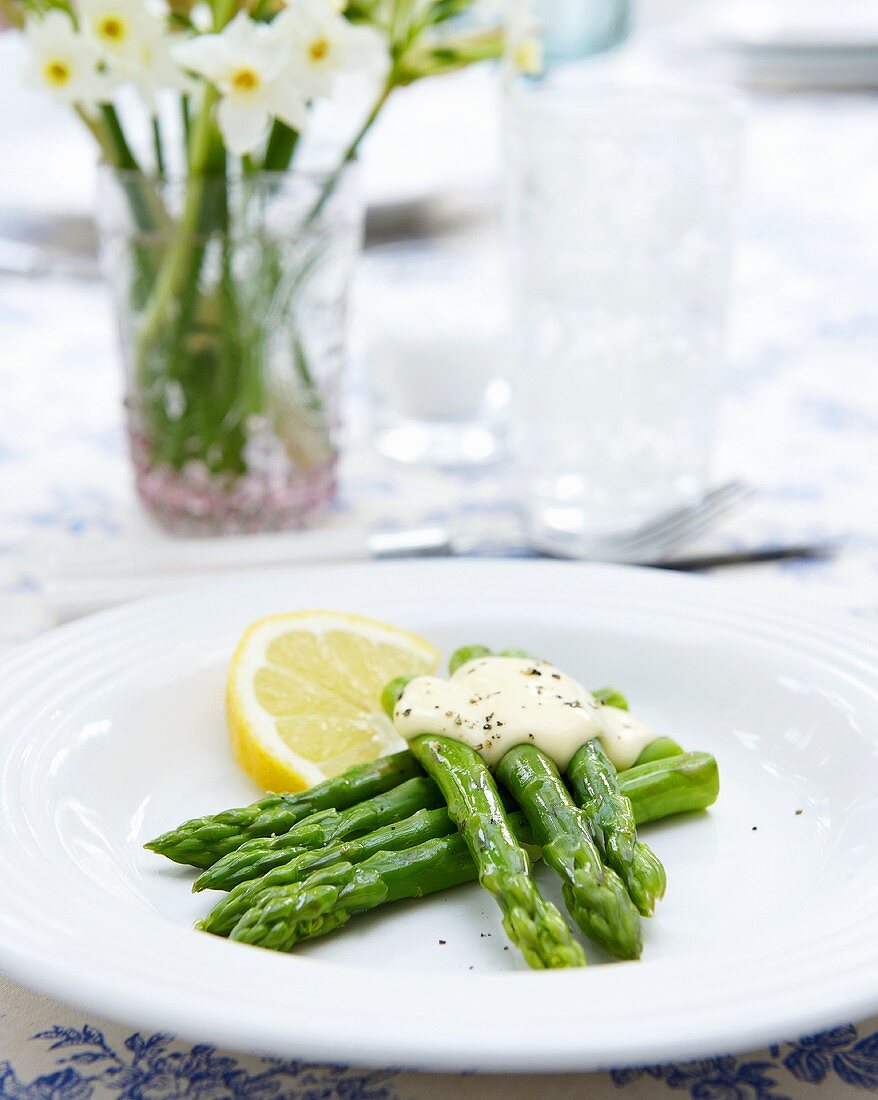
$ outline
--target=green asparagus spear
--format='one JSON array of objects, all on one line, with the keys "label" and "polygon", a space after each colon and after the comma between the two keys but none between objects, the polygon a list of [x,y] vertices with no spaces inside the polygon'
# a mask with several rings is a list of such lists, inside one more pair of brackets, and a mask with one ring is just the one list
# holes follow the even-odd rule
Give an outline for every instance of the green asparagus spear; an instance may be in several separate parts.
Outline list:
[{"label": "green asparagus spear", "polygon": [[[202,930],[227,936],[240,917],[253,905],[264,890],[280,886],[288,886],[303,881],[317,871],[338,863],[358,864],[380,852],[407,850],[427,841],[455,833],[456,828],[445,807],[432,810],[422,809],[404,821],[385,826],[364,836],[319,850],[303,853],[259,878],[244,882],[233,888],[198,925]],[[532,832],[521,814],[510,814],[510,823],[517,835],[532,843]]]},{"label": "green asparagus spear", "polygon": [[[683,813],[702,810],[710,806],[716,799],[719,787],[718,771],[715,759],[708,754],[692,752],[657,761],[650,765],[633,767],[619,774],[620,791],[631,801],[636,823],[640,825]],[[397,832],[415,820],[411,818],[390,824],[362,837],[337,845],[341,849],[370,840],[376,852],[383,847],[395,847],[391,840]],[[285,861],[297,862],[301,858],[305,866],[308,859],[319,859],[327,849],[303,850],[291,849],[287,841]],[[511,822],[515,801],[505,789],[499,792]],[[406,843],[399,843],[398,847],[411,846],[426,838],[415,833]],[[252,850],[265,841],[256,840],[242,844],[242,851]],[[279,850],[283,850],[282,837],[277,839]],[[353,862],[359,861],[345,854],[344,859]],[[418,811],[428,812],[426,805]]]},{"label": "green asparagus spear", "polygon": [[303,882],[285,886],[275,886],[260,892],[255,903],[241,917],[231,931],[230,939],[287,952],[298,942],[326,934],[347,923],[356,914],[396,900],[419,897],[477,879],[477,872],[463,836],[456,833],[431,840],[401,852],[383,851],[358,864],[340,863],[318,872]]},{"label": "green asparagus spear", "polygon": [[713,755],[697,752],[690,752],[636,766],[619,774],[620,792],[630,800],[637,826],[682,813],[704,810],[717,800],[720,784],[717,763]]},{"label": "green asparagus spear", "polygon": [[478,658],[487,657],[492,655],[492,651],[486,646],[477,644],[461,647],[453,652],[449,660],[449,674],[454,675],[458,668],[470,661]]},{"label": "green asparagus spear", "polygon": [[435,784],[427,777],[421,776],[409,780],[395,788],[343,810],[327,809],[303,820],[286,833],[273,838],[257,838],[230,852],[201,874],[193,886],[193,890],[214,889],[228,890],[242,882],[256,878],[285,863],[301,852],[320,849],[371,832],[379,827],[404,820],[420,809],[434,809],[443,805],[443,799]]},{"label": "green asparagus spear", "polygon": [[581,810],[575,806],[552,760],[533,745],[520,744],[507,751],[498,764],[496,776],[512,793],[531,825],[545,861],[562,878],[564,899],[569,913],[584,932],[614,956],[627,959],[638,958],[643,947],[640,916],[618,875],[603,865]]},{"label": "green asparagus spear", "polygon": [[469,746],[447,737],[420,735],[410,742],[412,752],[443,793],[451,816],[461,832],[478,869],[479,881],[495,898],[503,914],[503,924],[512,942],[520,948],[528,964],[536,969],[585,965],[585,956],[556,907],[542,897],[530,875],[530,865],[526,851],[518,844],[510,828],[496,785],[482,758]]},{"label": "green asparagus spear", "polygon": [[627,699],[625,695],[617,689],[613,687],[604,687],[593,690],[591,693],[598,702],[619,709],[627,711],[629,708]]},{"label": "green asparagus spear", "polygon": [[[421,811],[408,821],[384,828],[368,836],[319,852],[305,853],[260,879],[241,884],[223,899],[202,925],[206,930],[227,935],[246,910],[259,902],[268,906],[282,900],[294,916],[297,902],[292,901],[299,878],[319,868],[328,869],[340,862],[359,863],[378,852],[387,853],[408,848],[408,841],[424,843],[426,830],[439,827],[440,818],[450,834],[457,831],[446,811]],[[684,756],[629,770],[620,777],[623,793],[630,793],[636,819],[641,822],[693,809],[703,809],[714,800],[717,788],[716,763],[708,754],[689,753]],[[397,884],[398,896],[415,897],[442,888],[436,883],[447,883],[448,869],[434,864],[432,860],[444,858],[445,849],[434,849],[427,860],[405,863],[406,879],[403,885]],[[298,940],[330,931],[335,927],[334,910],[338,896],[324,891],[320,922],[315,925],[299,924],[288,933],[290,946]],[[510,813],[507,819],[518,841],[527,848],[532,858],[539,858],[540,847],[532,848],[534,838],[522,814]],[[288,894],[272,894],[273,901],[262,898],[263,892],[286,886]],[[470,857],[468,877],[459,881],[474,881],[478,874]],[[459,845],[465,845],[461,837],[454,837]],[[275,922],[283,919],[275,913]],[[348,917],[355,911],[348,907]]]},{"label": "green asparagus spear", "polygon": [[449,660],[449,674],[453,675],[463,664],[475,659],[492,656],[515,658],[533,659],[533,655],[527,650],[516,648],[507,648],[496,653],[486,646],[477,644],[461,647],[453,652]]},{"label": "green asparagus spear", "polygon": [[388,683],[383,689],[380,697],[380,701],[382,708],[387,715],[392,718],[396,704],[405,688],[412,678],[408,676],[402,676],[396,678]]},{"label": "green asparagus spear", "polygon": [[660,737],[646,745],[633,766],[638,766],[681,754],[685,751],[679,744],[670,738]]},{"label": "green asparagus spear", "polygon": [[249,839],[277,835],[285,832],[306,817],[326,808],[343,809],[399,785],[406,780],[423,772],[409,752],[401,752],[351,769],[304,792],[270,795],[248,806],[229,810],[218,814],[192,819],[148,842],[145,847],[179,863],[206,868]]},{"label": "green asparagus spear", "polygon": [[[262,889],[299,882],[315,871],[339,862],[359,863],[380,851],[404,850],[430,839],[457,831],[445,809],[419,811],[407,820],[382,827],[367,835],[320,850],[303,852],[260,878],[241,883],[219,902],[200,926],[206,931],[226,935]],[[690,753],[672,760],[663,760],[651,765],[630,769],[619,777],[623,794],[630,797],[637,824],[686,811],[704,809],[715,800],[718,784],[716,761],[708,754]],[[533,843],[533,836],[521,813],[509,813],[508,821],[520,843]]]},{"label": "green asparagus spear", "polygon": [[317,871],[337,863],[359,863],[381,851],[399,851],[408,849],[426,841],[450,834],[455,828],[444,807],[430,810],[421,809],[405,820],[383,826],[363,836],[331,845],[325,848],[302,852],[259,877],[239,883],[222,899],[199,925],[202,929],[216,934],[227,935],[261,891],[277,886],[286,886],[302,881]]},{"label": "green asparagus spear", "polygon": [[616,871],[624,882],[634,903],[643,915],[648,916],[653,912],[655,901],[663,896],[667,884],[664,868],[648,846],[637,841],[635,820],[631,803],[621,792],[616,771],[599,742],[591,739],[577,750],[567,770],[567,777],[605,863]]}]

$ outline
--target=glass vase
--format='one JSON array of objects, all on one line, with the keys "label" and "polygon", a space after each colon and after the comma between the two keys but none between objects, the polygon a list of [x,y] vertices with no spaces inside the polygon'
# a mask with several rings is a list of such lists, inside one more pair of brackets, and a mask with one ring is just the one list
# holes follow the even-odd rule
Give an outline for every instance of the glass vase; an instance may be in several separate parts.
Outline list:
[{"label": "glass vase", "polygon": [[362,210],[350,167],[335,173],[282,173],[155,179],[133,172],[102,170],[99,186],[99,222],[105,270],[109,277],[125,370],[126,422],[137,492],[147,511],[169,532],[203,535],[292,529],[306,524],[328,505],[334,493],[338,455],[339,392],[346,347],[346,318],[350,284],[362,234]]}]

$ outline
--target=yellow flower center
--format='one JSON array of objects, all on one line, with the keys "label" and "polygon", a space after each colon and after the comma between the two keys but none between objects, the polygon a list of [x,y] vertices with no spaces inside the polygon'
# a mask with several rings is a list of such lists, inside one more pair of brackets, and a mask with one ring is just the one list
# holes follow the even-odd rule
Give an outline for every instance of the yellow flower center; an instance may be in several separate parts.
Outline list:
[{"label": "yellow flower center", "polygon": [[260,78],[258,73],[251,68],[242,68],[237,70],[232,74],[230,82],[233,89],[238,92],[246,94],[251,93],[257,90],[260,84]]},{"label": "yellow flower center", "polygon": [[524,75],[535,76],[541,75],[544,63],[542,46],[539,40],[535,38],[527,38],[518,43],[513,53],[513,63],[516,69]]},{"label": "yellow flower center", "polygon": [[115,15],[107,15],[98,22],[97,32],[99,36],[106,41],[113,43],[118,43],[124,40],[127,36],[127,28],[125,23],[122,19]]},{"label": "yellow flower center", "polygon": [[58,59],[52,59],[45,64],[44,69],[44,74],[47,81],[50,85],[57,87],[63,86],[69,82],[72,76],[72,71],[70,65],[65,61]]},{"label": "yellow flower center", "polygon": [[330,50],[330,42],[324,37],[320,37],[312,42],[309,47],[308,53],[312,61],[317,62],[323,61],[327,56]]}]

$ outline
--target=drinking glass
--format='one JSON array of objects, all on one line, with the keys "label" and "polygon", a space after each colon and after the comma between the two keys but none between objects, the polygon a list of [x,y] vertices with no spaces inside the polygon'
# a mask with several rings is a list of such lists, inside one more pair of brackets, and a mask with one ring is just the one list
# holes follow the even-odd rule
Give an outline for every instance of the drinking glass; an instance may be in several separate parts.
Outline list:
[{"label": "drinking glass", "polygon": [[379,453],[401,462],[446,467],[476,466],[496,461],[502,454],[507,385],[497,376],[502,367],[506,322],[496,250],[472,252],[437,243],[372,249],[368,255],[369,292],[361,307],[368,316],[369,335],[365,351],[373,442]]},{"label": "drinking glass", "polygon": [[574,86],[549,81],[509,88],[506,103],[506,225],[512,286],[514,336],[510,368],[510,442],[520,475],[532,540],[542,547],[588,556],[600,542],[634,529],[659,513],[697,499],[705,490],[715,429],[741,134],[741,112],[737,100],[723,94],[689,89],[597,85]]}]

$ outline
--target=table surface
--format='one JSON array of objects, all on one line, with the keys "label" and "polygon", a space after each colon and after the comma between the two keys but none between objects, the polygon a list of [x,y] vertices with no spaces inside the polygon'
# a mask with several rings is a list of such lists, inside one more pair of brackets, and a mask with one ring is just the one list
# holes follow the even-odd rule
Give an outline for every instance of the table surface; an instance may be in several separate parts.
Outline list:
[{"label": "table surface", "polygon": [[[760,98],[752,104],[742,218],[716,476],[744,476],[762,489],[760,500],[713,535],[709,546],[722,549],[775,541],[836,540],[841,550],[832,561],[741,568],[724,574],[729,582],[878,619],[878,387],[874,384],[878,326],[878,100],[864,95]],[[91,1096],[356,1098],[477,1097],[644,1095],[670,1091],[701,1097],[770,1097],[844,1094],[855,1089],[878,1090],[878,1019],[804,1039],[777,1036],[778,1045],[754,1054],[710,1059],[687,1065],[555,1078],[446,1077],[308,1066],[219,1051],[174,1038],[140,1033],[42,997],[0,976],[0,1096],[26,1100],[85,1100]],[[120,380],[107,304],[99,283],[0,281],[0,649],[17,645],[49,625],[38,564],[47,550],[136,541],[145,526],[133,501],[118,412]],[[348,445],[336,522],[416,522],[439,519],[488,524],[513,506],[504,470],[430,471],[394,466],[371,453],[363,411],[362,382],[353,371]],[[393,288],[394,269],[375,252],[361,266],[354,348],[360,347],[371,287]],[[466,250],[473,244],[460,236],[440,247]],[[21,200],[0,186],[0,202]]]}]

